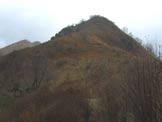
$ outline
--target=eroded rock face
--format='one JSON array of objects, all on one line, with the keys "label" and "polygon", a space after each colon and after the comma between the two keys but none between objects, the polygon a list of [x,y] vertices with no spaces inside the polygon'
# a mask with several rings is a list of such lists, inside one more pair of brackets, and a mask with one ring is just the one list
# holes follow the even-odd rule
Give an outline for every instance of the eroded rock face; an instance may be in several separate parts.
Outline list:
[{"label": "eroded rock face", "polygon": [[8,54],[14,51],[20,50],[26,48],[35,46],[40,44],[40,42],[33,42],[33,43],[27,40],[22,40],[20,41],[5,47],[1,49],[0,50],[0,56],[3,56]]}]

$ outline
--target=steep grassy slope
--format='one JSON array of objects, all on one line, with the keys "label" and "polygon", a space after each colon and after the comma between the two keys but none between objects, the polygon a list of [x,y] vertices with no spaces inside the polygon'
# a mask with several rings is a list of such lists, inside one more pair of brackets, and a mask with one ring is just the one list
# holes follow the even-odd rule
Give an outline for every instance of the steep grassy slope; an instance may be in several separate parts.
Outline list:
[{"label": "steep grassy slope", "polygon": [[[64,29],[49,41],[39,46],[14,52],[1,58],[0,61],[0,100],[1,98],[0,107],[1,113],[0,120],[11,122],[51,122],[56,121],[67,122],[80,121],[80,122],[88,120],[94,121],[98,121],[100,109],[98,109],[100,105],[100,98],[103,93],[103,88],[107,85],[111,86],[116,91],[115,94],[119,97],[122,95],[119,89],[121,82],[123,82],[122,78],[125,68],[130,63],[130,59],[136,56],[143,56],[147,55],[143,47],[119,29],[111,22],[105,18],[99,16],[95,16],[89,20],[75,26],[71,26]],[[92,110],[96,111],[89,119],[88,112]]]}]

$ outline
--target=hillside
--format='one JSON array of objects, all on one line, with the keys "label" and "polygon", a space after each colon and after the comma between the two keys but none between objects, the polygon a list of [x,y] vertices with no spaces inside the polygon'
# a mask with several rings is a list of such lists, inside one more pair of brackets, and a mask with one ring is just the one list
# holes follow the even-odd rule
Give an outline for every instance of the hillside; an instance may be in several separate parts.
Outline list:
[{"label": "hillside", "polygon": [[0,50],[0,55],[3,56],[8,54],[14,51],[20,50],[28,47],[32,47],[41,44],[38,42],[33,42],[33,43],[26,40],[22,40],[20,41],[15,43],[7,46],[1,49]]},{"label": "hillside", "polygon": [[121,92],[121,86],[124,82],[123,78],[124,74],[130,65],[132,65],[132,60],[138,57],[144,57],[148,55],[145,49],[133,39],[118,28],[114,23],[103,17],[99,16],[95,16],[90,19],[74,26],[70,26],[63,29],[48,41],[35,47],[29,48],[14,52],[2,57],[0,61],[0,121],[7,122],[61,122],[97,122],[107,119],[103,113],[106,107],[103,107],[105,98],[103,94],[106,94],[105,90],[110,92],[111,99],[110,103],[114,103],[111,109],[112,116],[116,116],[116,112],[113,107],[120,107],[115,109],[123,111],[118,102],[119,99],[123,99],[123,92]]},{"label": "hillside", "polygon": [[101,43],[102,41],[102,45],[104,42],[105,46],[107,44],[111,46],[119,48],[130,52],[139,53],[143,52],[144,51],[140,50],[142,47],[130,37],[121,31],[114,23],[103,17],[93,16],[90,20],[86,21],[84,21],[81,23],[75,26],[70,26],[66,28],[62,29],[62,31],[57,34],[56,33],[56,38],[64,36],[64,37],[68,36],[78,36],[76,37],[82,40],[82,41],[86,41],[90,43],[91,40],[93,44],[94,43]]}]

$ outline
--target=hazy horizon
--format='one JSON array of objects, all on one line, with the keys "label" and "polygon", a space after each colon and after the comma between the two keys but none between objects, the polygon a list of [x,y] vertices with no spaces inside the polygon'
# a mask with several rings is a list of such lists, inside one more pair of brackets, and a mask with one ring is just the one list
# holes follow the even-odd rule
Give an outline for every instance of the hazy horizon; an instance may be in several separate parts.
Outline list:
[{"label": "hazy horizon", "polygon": [[4,1],[0,1],[0,18],[1,16],[0,23],[0,48],[15,42],[25,39],[32,41],[40,41],[42,42],[47,41],[58,32],[63,28],[69,25],[78,23],[82,19],[86,20],[92,15],[100,15],[105,17],[114,22],[119,28],[127,27],[129,32],[131,32],[136,36],[144,40],[153,40],[157,43],[162,43],[162,34],[161,36],[162,28],[162,15],[161,17],[162,10],[161,6],[160,6],[162,2],[159,0],[152,0],[148,1],[144,0],[142,1],[138,0],[134,1],[124,0],[125,1],[111,0],[104,0],[96,1],[88,0],[90,1],[82,0],[77,1],[73,0],[66,1],[60,0],[48,0],[44,1],[34,0],[36,1],[28,0],[14,0],[12,1],[6,0]]}]

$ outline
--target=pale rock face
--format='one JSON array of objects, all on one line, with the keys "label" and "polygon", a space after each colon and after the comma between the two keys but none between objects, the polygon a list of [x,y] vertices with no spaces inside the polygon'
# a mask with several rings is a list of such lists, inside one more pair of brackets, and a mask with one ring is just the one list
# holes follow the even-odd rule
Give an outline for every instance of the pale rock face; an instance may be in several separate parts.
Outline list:
[{"label": "pale rock face", "polygon": [[21,41],[14,43],[5,47],[0,49],[0,56],[3,56],[8,54],[14,51],[20,50],[23,49],[30,47],[31,47],[41,44],[38,42],[33,42],[33,43],[27,40],[21,40]]}]

